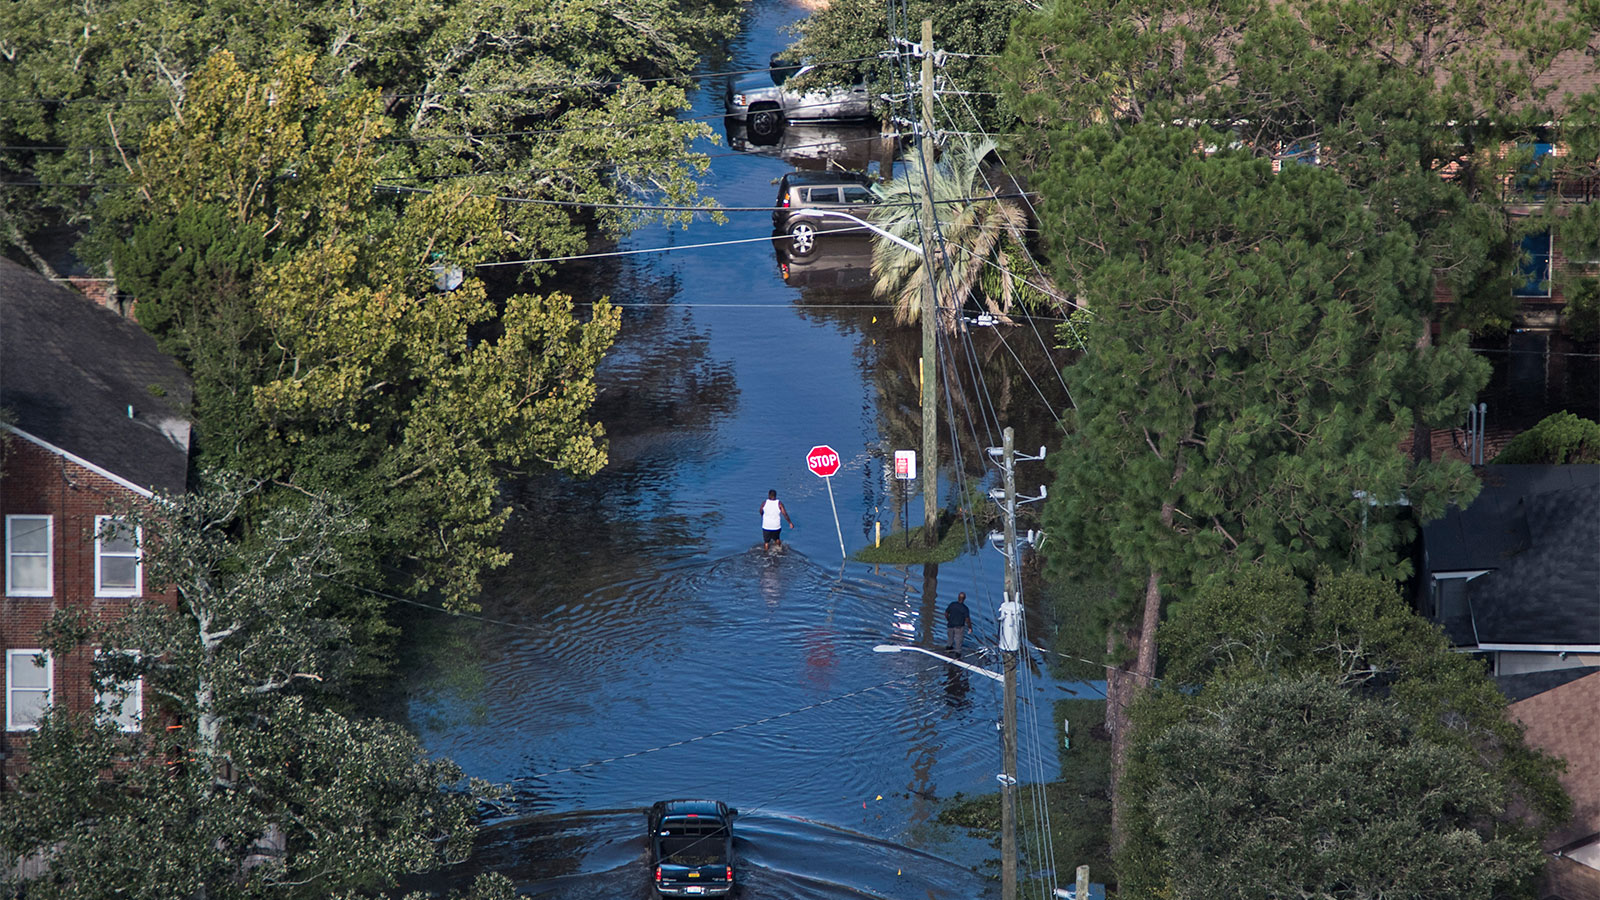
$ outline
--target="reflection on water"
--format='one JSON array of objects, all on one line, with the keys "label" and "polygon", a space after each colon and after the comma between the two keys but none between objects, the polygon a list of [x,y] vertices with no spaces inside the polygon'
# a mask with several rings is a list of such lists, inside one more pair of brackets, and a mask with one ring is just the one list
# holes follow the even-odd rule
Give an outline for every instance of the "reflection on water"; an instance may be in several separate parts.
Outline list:
[{"label": "reflection on water", "polygon": [[826,232],[817,236],[817,251],[800,256],[790,253],[787,234],[775,230],[773,240],[780,278],[790,287],[799,290],[801,302],[811,307],[832,303],[877,305],[872,296],[872,243],[867,236],[846,232]]},{"label": "reflection on water", "polygon": [[789,123],[774,143],[765,144],[750,139],[743,125],[727,118],[725,131],[728,144],[732,149],[781,160],[796,169],[811,170],[846,169],[864,172],[878,172],[887,177],[893,160],[902,147],[896,135],[883,133],[875,123]]}]

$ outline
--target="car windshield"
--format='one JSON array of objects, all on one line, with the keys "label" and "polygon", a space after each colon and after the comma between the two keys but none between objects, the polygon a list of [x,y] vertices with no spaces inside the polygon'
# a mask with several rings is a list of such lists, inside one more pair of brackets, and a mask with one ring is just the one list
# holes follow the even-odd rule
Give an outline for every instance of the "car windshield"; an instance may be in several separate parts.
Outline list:
[{"label": "car windshield", "polygon": [[773,83],[781,87],[789,77],[800,72],[803,67],[799,63],[791,63],[775,59],[771,62],[770,73]]}]

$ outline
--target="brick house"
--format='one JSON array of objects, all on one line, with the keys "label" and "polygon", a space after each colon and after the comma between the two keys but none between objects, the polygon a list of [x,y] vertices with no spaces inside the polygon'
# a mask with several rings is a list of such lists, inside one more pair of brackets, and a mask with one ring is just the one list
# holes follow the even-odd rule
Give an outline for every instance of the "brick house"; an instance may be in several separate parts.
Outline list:
[{"label": "brick house", "polygon": [[3,791],[25,763],[29,734],[46,704],[62,704],[76,712],[97,709],[131,731],[142,727],[142,685],[97,697],[90,676],[92,647],[54,657],[40,649],[39,629],[56,609],[80,608],[108,618],[122,614],[136,598],[173,600],[147,590],[135,535],[120,535],[107,526],[127,506],[186,488],[191,428],[185,416],[191,395],[189,380],[175,361],[158,350],[155,341],[134,322],[8,260],[0,259],[0,516],[4,523],[4,595],[0,599],[0,649],[5,669],[4,728],[0,735],[0,786]]}]

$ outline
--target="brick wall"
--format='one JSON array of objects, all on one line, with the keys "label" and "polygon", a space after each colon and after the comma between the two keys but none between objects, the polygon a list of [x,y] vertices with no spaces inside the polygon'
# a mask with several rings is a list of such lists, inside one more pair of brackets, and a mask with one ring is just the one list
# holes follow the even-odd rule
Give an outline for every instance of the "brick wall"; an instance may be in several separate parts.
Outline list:
[{"label": "brick wall", "polygon": [[[143,498],[119,484],[24,439],[8,435],[0,481],[0,521],[8,515],[48,515],[52,517],[52,597],[0,597],[0,649],[39,648],[39,630],[56,609],[83,608],[108,619],[124,614],[133,598],[95,598],[94,517],[118,513]],[[89,676],[94,651],[88,647],[54,657],[53,701],[80,712],[93,708],[93,689]],[[0,752],[6,756],[0,767],[0,790],[4,790],[26,764],[27,732],[0,732]],[[147,598],[174,601],[174,595],[145,594]]]},{"label": "brick wall", "polygon": [[76,276],[68,276],[65,280],[90,300],[121,315],[129,315],[119,295],[115,281],[111,279]]}]

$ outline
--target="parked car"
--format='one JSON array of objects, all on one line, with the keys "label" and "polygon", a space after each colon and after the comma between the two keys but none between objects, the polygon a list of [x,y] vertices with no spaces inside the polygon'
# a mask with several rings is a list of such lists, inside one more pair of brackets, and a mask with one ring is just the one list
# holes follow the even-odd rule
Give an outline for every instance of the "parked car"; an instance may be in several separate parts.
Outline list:
[{"label": "parked car", "polygon": [[773,213],[774,227],[790,236],[790,251],[797,256],[803,256],[815,251],[817,235],[823,232],[858,229],[862,226],[843,217],[824,215],[829,210],[843,212],[865,219],[871,208],[882,200],[870,179],[865,174],[850,172],[823,172],[793,171],[782,177]]},{"label": "parked car", "polygon": [[771,56],[769,71],[731,81],[728,91],[728,113],[731,120],[743,126],[753,143],[770,143],[776,141],[788,122],[865,120],[873,116],[873,108],[866,84],[859,81],[843,89],[820,89],[801,92],[785,88],[785,82],[814,71],[814,64],[788,62],[781,53]]},{"label": "parked car", "polygon": [[648,837],[655,892],[661,897],[710,896],[727,896],[734,886],[732,819],[739,813],[719,801],[699,800],[670,800],[654,803],[648,814]]}]

